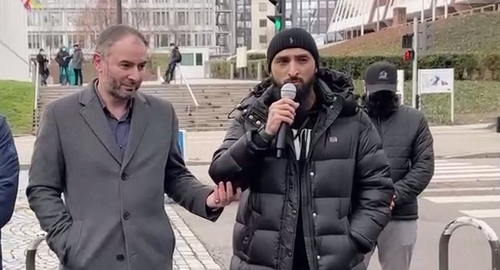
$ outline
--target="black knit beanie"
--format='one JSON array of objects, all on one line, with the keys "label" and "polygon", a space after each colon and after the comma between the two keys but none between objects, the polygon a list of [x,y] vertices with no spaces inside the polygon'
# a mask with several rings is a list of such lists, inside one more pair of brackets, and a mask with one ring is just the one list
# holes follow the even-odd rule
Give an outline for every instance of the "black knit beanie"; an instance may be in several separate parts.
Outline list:
[{"label": "black knit beanie", "polygon": [[313,37],[305,30],[301,28],[288,28],[277,33],[270,42],[267,50],[268,70],[270,73],[271,69],[271,64],[274,58],[280,51],[291,48],[301,48],[310,52],[314,59],[316,63],[316,67],[319,67],[319,52],[315,41]]}]

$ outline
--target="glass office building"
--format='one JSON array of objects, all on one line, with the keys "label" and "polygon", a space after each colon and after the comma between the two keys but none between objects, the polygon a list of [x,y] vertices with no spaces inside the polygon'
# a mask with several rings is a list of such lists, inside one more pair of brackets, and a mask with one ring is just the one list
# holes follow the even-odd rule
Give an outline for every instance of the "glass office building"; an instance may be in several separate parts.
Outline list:
[{"label": "glass office building", "polygon": [[[297,18],[297,22],[296,26],[307,30],[314,36],[326,36],[328,28],[332,19],[333,13],[337,0],[295,0],[297,3],[297,10],[296,14]],[[252,0],[236,0],[236,45],[251,47],[252,41],[252,17],[255,13],[252,14]],[[292,10],[292,0],[287,0],[286,7],[287,17],[290,17]],[[291,22],[287,20],[287,27],[291,27]],[[260,12],[258,16],[262,16]]]}]

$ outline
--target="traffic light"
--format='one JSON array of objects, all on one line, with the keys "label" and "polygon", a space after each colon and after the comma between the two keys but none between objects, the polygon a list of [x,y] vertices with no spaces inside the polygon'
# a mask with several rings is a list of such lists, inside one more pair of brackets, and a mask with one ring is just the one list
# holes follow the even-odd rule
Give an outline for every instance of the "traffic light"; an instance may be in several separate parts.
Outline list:
[{"label": "traffic light", "polygon": [[284,29],[286,24],[286,13],[285,15],[286,7],[286,0],[269,0],[275,7],[275,15],[270,15],[266,17],[275,24],[275,29],[276,31],[280,31]]},{"label": "traffic light", "polygon": [[415,53],[413,49],[408,49],[410,50],[406,50],[404,56],[404,60],[410,62],[408,61],[413,61],[415,56]]}]

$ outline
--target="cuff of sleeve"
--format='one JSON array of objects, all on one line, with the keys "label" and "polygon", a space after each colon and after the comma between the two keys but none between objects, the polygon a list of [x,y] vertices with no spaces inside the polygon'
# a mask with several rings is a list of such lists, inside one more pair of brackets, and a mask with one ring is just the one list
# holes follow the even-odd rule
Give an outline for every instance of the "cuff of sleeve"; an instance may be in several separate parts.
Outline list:
[{"label": "cuff of sleeve", "polygon": [[402,197],[401,192],[398,192],[399,188],[395,183],[394,186],[394,195],[396,196],[394,202],[397,205],[402,203]]},{"label": "cuff of sleeve", "polygon": [[265,134],[263,128],[252,134],[252,142],[259,148],[263,149],[267,149],[270,145],[272,138],[272,136]]},{"label": "cuff of sleeve", "polygon": [[213,194],[213,188],[208,186],[206,187],[205,187],[200,191],[199,198],[197,201],[197,205],[196,209],[198,209],[197,214],[202,217],[213,222],[215,222],[220,216],[222,214],[223,208],[219,209],[215,211],[207,206],[206,201],[208,197],[212,192]]},{"label": "cuff of sleeve", "polygon": [[374,245],[367,240],[360,234],[354,231],[351,231],[351,234],[356,245],[359,249],[359,251],[363,253],[363,254],[367,254],[368,252],[372,251]]}]

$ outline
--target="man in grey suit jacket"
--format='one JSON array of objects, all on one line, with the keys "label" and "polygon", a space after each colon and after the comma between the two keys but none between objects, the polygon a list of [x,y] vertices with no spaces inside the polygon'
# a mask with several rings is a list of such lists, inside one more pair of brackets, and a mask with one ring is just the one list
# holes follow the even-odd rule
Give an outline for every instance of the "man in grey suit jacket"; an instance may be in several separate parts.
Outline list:
[{"label": "man in grey suit jacket", "polygon": [[48,233],[47,241],[51,249],[57,254],[63,270],[163,270],[172,268],[175,237],[164,209],[164,197],[165,193],[191,212],[212,221],[216,220],[224,207],[236,199],[240,191],[234,193],[230,185],[213,188],[202,184],[186,169],[178,144],[178,121],[173,108],[169,102],[138,92],[145,70],[148,43],[144,36],[133,28],[123,25],[114,25],[99,35],[94,61],[99,76],[82,91],[54,101],[45,108],[34,150],[27,191],[29,203],[44,230]]}]

